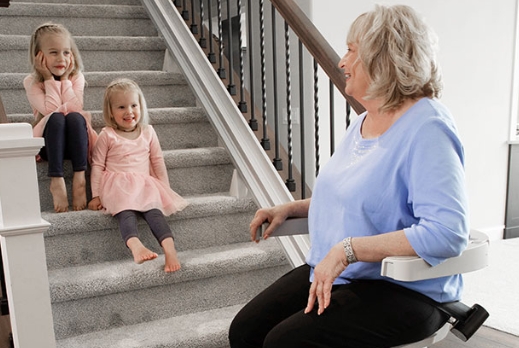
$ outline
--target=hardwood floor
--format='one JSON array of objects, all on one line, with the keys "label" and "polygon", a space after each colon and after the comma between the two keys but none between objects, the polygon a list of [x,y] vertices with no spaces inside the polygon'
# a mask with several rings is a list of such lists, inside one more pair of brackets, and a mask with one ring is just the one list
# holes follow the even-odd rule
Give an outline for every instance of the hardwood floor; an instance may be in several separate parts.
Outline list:
[{"label": "hardwood floor", "polygon": [[[512,335],[486,327],[482,327],[478,331],[468,342],[464,342],[450,333],[447,338],[431,347],[432,348],[519,348],[519,337]],[[9,329],[9,325],[7,320],[8,316],[0,316],[0,348],[9,348],[7,337],[5,334]]]},{"label": "hardwood floor", "polygon": [[9,348],[9,333],[11,332],[9,320],[9,316],[0,316],[0,348]]},{"label": "hardwood floor", "polygon": [[463,342],[452,334],[449,334],[446,339],[434,345],[432,348],[519,348],[519,337],[483,326],[467,342]]},{"label": "hardwood floor", "polygon": [[[4,316],[0,315],[0,348],[9,348],[9,334],[11,331],[10,325],[9,316],[5,315]],[[2,296],[2,291],[0,287],[0,299]],[[1,259],[1,254],[0,257]]]}]

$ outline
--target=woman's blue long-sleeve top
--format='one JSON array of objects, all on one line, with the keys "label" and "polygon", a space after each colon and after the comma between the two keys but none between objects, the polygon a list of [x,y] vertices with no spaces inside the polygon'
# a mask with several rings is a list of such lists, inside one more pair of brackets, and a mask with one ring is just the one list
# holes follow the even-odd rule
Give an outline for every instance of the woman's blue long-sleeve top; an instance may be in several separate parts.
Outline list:
[{"label": "woman's blue long-sleeve top", "polygon": [[[363,140],[360,130],[365,114],[359,116],[349,129],[335,152],[318,175],[312,196],[309,213],[309,227],[312,246],[306,260],[310,266],[315,267],[326,255],[334,245],[346,237],[375,235],[403,229],[407,238],[416,253],[431,265],[436,265],[448,258],[459,255],[465,248],[469,239],[468,208],[464,172],[464,154],[451,113],[436,99],[422,98],[403,115],[381,137]],[[439,302],[446,302],[460,299],[463,284],[461,275],[411,282],[399,282],[380,276],[381,263],[359,262],[348,266],[334,284],[345,284],[351,279],[385,279],[422,293]]]}]

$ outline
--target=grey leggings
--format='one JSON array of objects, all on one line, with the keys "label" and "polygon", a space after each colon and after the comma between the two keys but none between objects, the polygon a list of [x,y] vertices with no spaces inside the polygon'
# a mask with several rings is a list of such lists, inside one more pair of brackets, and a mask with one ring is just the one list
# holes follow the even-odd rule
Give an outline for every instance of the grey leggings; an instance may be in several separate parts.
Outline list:
[{"label": "grey leggings", "polygon": [[118,219],[120,232],[125,243],[125,246],[129,238],[138,237],[137,215],[141,215],[147,223],[156,239],[161,244],[163,240],[169,237],[173,238],[172,232],[162,212],[156,208],[145,212],[140,212],[132,210],[124,210],[114,216]]}]

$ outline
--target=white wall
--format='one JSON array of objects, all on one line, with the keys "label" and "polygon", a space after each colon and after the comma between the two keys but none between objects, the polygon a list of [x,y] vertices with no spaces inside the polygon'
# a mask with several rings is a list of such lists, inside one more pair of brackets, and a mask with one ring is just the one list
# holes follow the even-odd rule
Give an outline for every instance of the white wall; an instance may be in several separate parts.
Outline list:
[{"label": "white wall", "polygon": [[438,35],[440,47],[439,60],[442,67],[445,85],[442,102],[448,106],[455,117],[466,152],[466,172],[471,208],[471,227],[487,232],[494,239],[502,238],[505,214],[508,155],[512,98],[511,94],[513,70],[517,0],[398,0],[376,1],[314,0],[312,4],[311,15],[315,24],[341,57],[345,52],[345,38],[351,22],[360,14],[373,8],[375,3],[393,4],[397,3],[410,5],[423,15]]}]

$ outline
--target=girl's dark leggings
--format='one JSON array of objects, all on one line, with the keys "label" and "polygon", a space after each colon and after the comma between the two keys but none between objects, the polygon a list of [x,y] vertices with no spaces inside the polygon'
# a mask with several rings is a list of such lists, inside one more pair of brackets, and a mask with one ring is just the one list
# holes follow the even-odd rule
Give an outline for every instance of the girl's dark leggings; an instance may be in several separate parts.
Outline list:
[{"label": "girl's dark leggings", "polygon": [[43,159],[48,161],[48,177],[63,177],[64,173],[63,168],[63,162],[66,158],[71,160],[73,171],[76,172],[85,171],[87,167],[88,138],[86,121],[80,113],[73,112],[66,115],[62,113],[53,113],[50,117],[45,127],[43,136],[45,141],[45,145],[40,151],[40,155]]},{"label": "girl's dark leggings", "polygon": [[161,244],[163,240],[169,237],[173,238],[172,232],[162,212],[158,209],[153,209],[148,211],[142,212],[131,210],[124,210],[115,215],[118,221],[121,234],[126,246],[127,240],[133,237],[138,237],[138,226],[137,221],[138,215],[141,215],[147,223],[156,239]]}]

